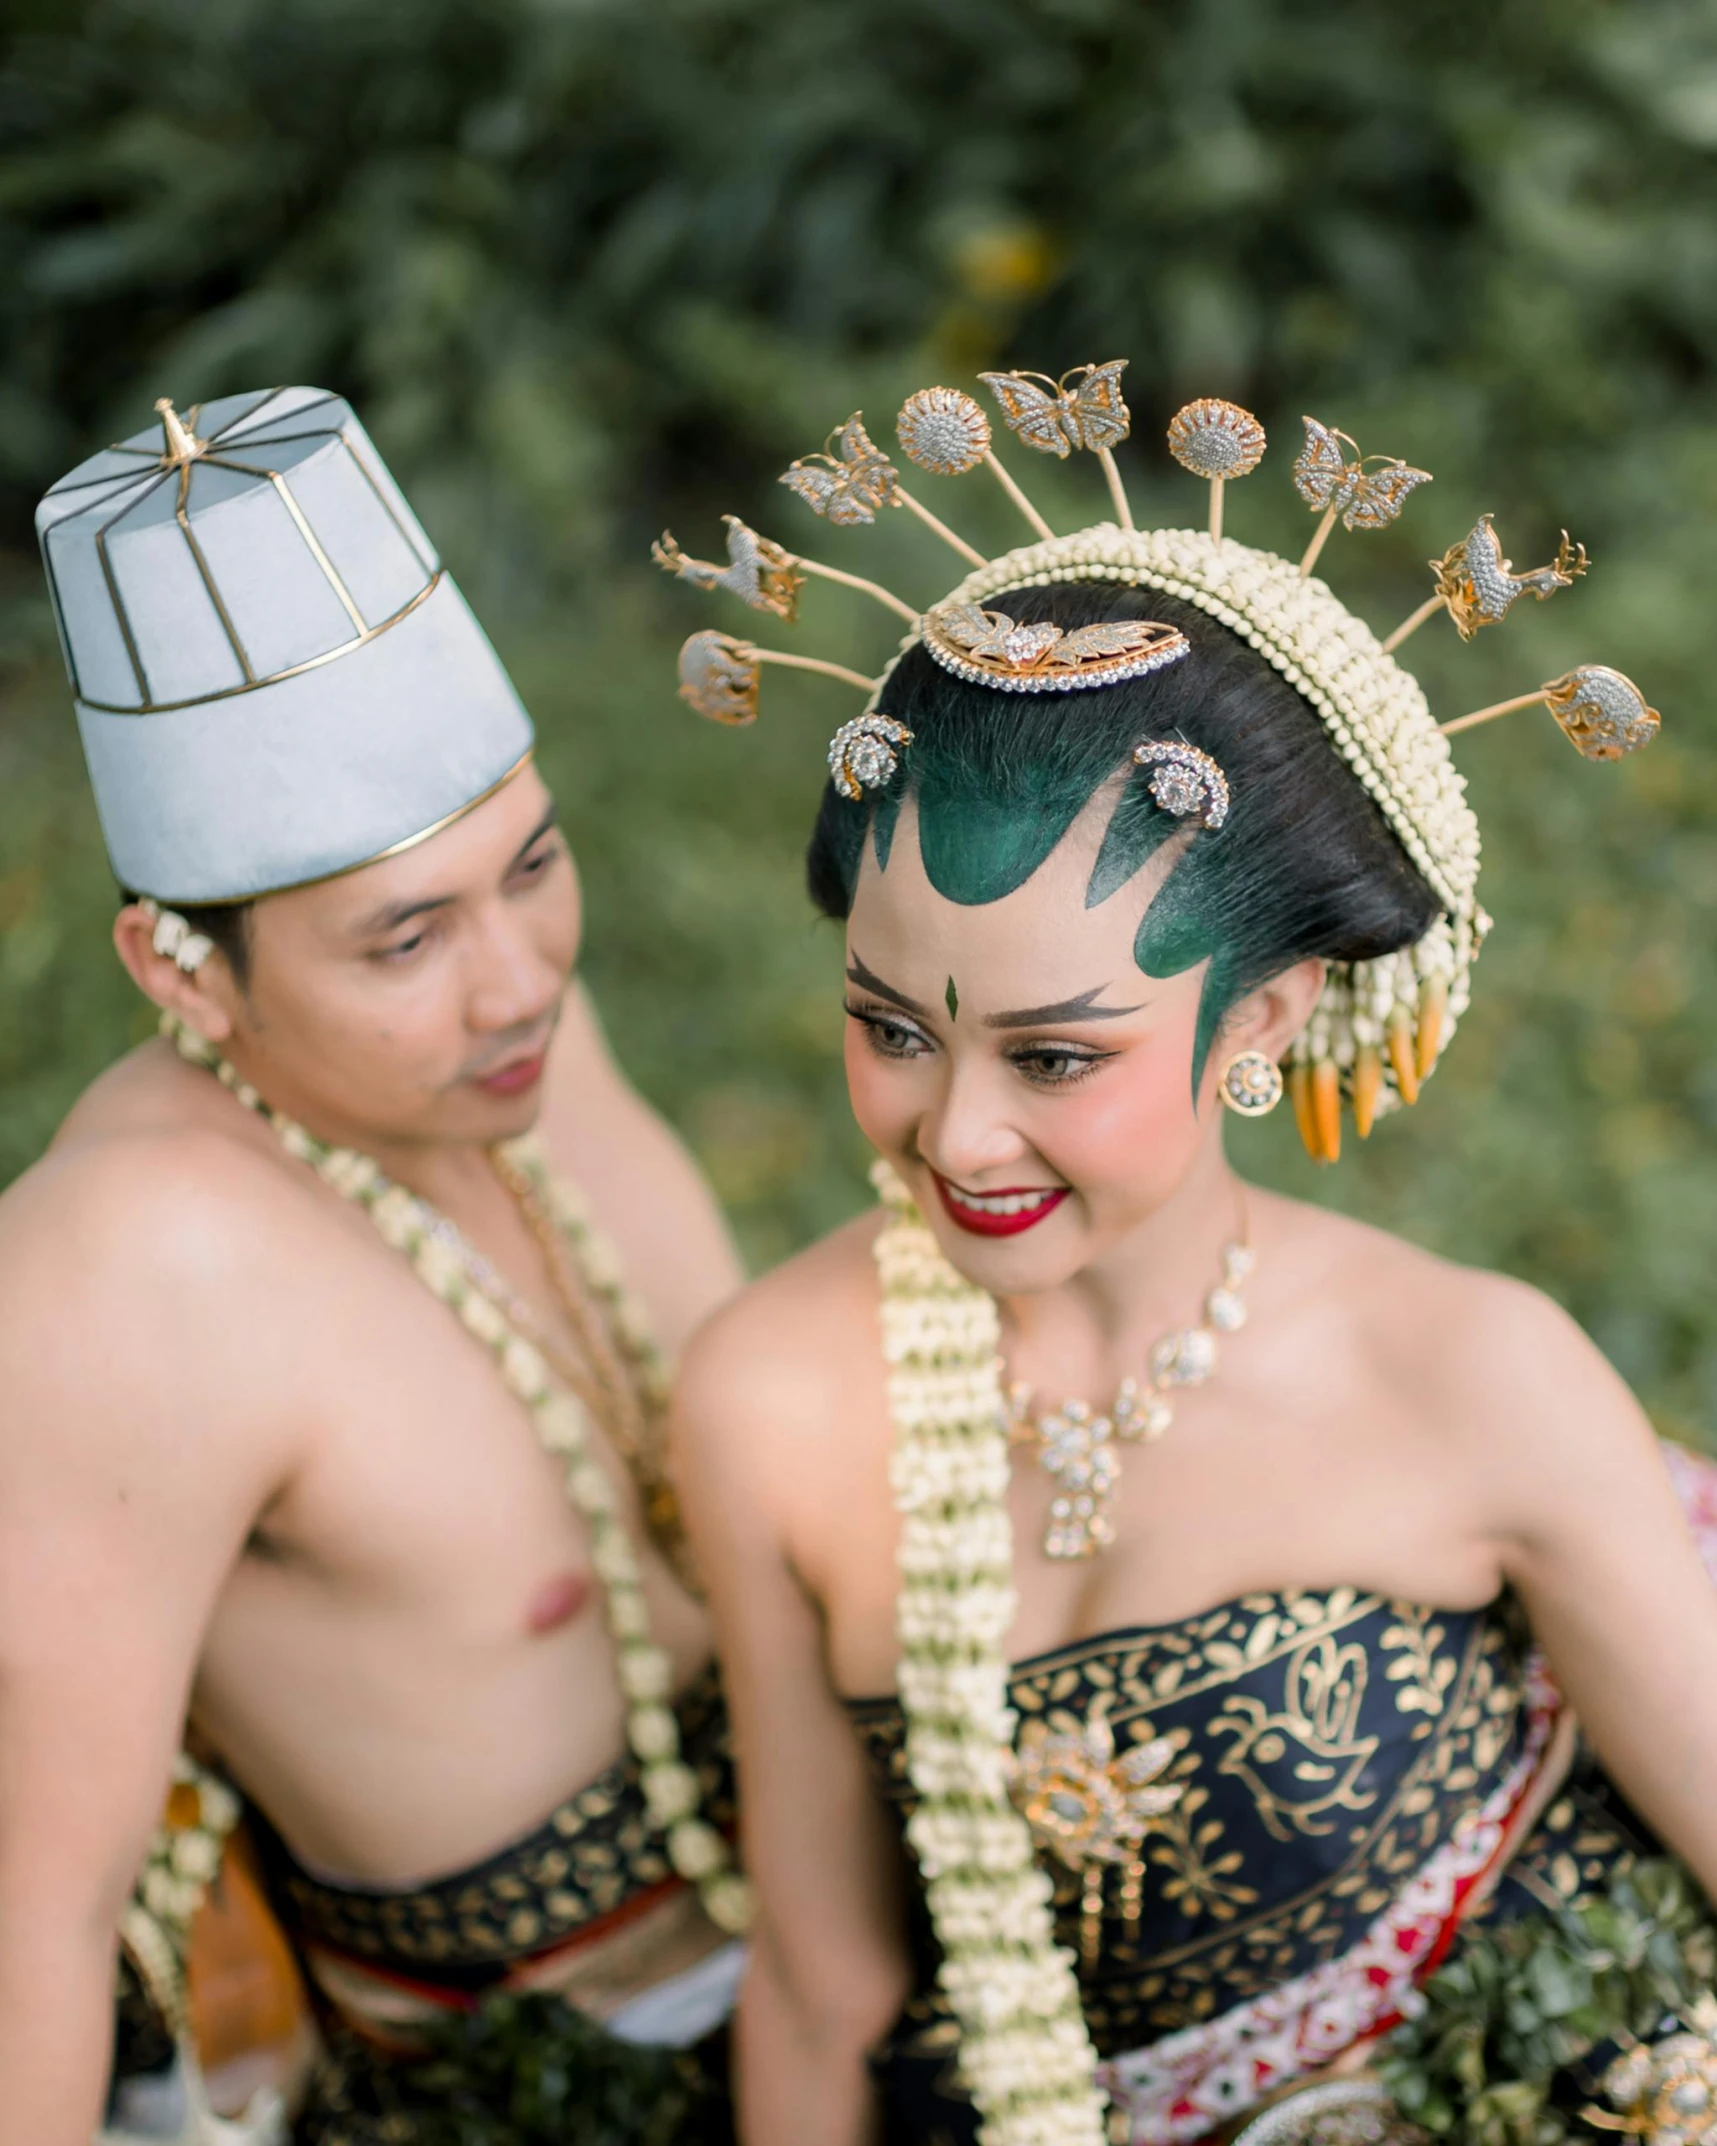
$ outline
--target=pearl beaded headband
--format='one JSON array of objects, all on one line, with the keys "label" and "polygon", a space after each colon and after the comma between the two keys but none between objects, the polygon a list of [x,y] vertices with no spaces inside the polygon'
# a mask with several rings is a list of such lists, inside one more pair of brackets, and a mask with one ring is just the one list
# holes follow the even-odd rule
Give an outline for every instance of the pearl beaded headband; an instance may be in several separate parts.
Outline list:
[{"label": "pearl beaded headband", "polygon": [[[1418,942],[1372,962],[1333,963],[1312,1019],[1289,1053],[1288,1085],[1306,1147],[1321,1162],[1339,1158],[1343,1098],[1363,1139],[1378,1116],[1416,1099],[1468,1004],[1471,965],[1490,923],[1476,897],[1480,836],[1447,735],[1541,702],[1585,758],[1612,759],[1650,743],[1661,719],[1626,677],[1602,666],[1583,665],[1533,691],[1440,725],[1394,651],[1440,610],[1467,640],[1529,593],[1541,601],[1586,572],[1587,554],[1564,533],[1554,563],[1516,575],[1487,516],[1432,566],[1434,593],[1382,642],[1311,573],[1332,531],[1386,527],[1430,476],[1393,457],[1363,456],[1352,438],[1308,416],[1293,483],[1319,523],[1297,564],[1223,536],[1225,485],[1255,470],[1266,449],[1264,427],[1236,405],[1209,397],[1183,407],[1167,428],[1174,459],[1211,484],[1206,530],[1137,529],[1113,452],[1132,425],[1119,385],[1124,360],[1063,374],[984,373],[1007,425],[1026,447],[1063,458],[1078,449],[1096,455],[1110,492],[1114,519],[1057,537],[994,452],[990,421],[973,397],[943,386],[919,391],[900,410],[896,433],[907,459],[941,476],[987,466],[1031,526],[1036,541],[988,561],[910,494],[856,412],[818,454],[795,461],[781,481],[836,525],[871,524],[884,507],[906,507],[971,567],[954,591],[923,613],[873,582],[789,552],[729,515],[727,566],[688,558],[666,533],[652,554],[665,569],[700,587],[719,587],[790,623],[806,576],[835,580],[869,595],[909,622],[900,653],[917,644],[951,674],[1007,692],[1094,690],[1186,656],[1186,638],[1156,621],[1127,621],[1073,630],[1018,624],[997,600],[1025,588],[1091,580],[1165,591],[1204,611],[1258,651],[1314,708],[1341,758],[1374,801],[1441,908]],[[830,674],[867,692],[865,711],[837,731],[828,755],[836,790],[855,803],[893,779],[912,732],[877,706],[898,653],[877,677],[706,630],[688,639],[680,659],[681,696],[699,713],[730,724],[755,720],[761,667],[772,664]],[[1160,806],[1219,828],[1228,808],[1226,778],[1171,759],[1162,741],[1142,741],[1135,755]]]}]

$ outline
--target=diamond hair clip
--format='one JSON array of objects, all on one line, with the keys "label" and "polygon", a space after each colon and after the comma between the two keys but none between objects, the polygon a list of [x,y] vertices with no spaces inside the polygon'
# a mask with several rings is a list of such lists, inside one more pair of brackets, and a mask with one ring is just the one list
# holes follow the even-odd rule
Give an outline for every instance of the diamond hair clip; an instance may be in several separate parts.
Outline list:
[{"label": "diamond hair clip", "polygon": [[1154,769],[1147,785],[1158,807],[1178,818],[1196,817],[1201,826],[1214,831],[1223,825],[1229,813],[1230,791],[1224,771],[1213,757],[1181,740],[1145,741],[1135,747],[1132,758],[1138,766]]},{"label": "diamond hair clip", "polygon": [[900,755],[912,740],[913,732],[895,718],[873,711],[851,720],[836,731],[828,749],[828,763],[834,787],[851,802],[860,802],[866,790],[885,789],[898,768]]},{"label": "diamond hair clip", "polygon": [[963,680],[1007,692],[1068,692],[1106,685],[1145,675],[1188,655],[1191,643],[1178,629],[1152,620],[1104,621],[1067,631],[1049,622],[1019,623],[1006,613],[974,604],[952,604],[934,608],[923,617],[920,636],[927,652],[940,667]]}]

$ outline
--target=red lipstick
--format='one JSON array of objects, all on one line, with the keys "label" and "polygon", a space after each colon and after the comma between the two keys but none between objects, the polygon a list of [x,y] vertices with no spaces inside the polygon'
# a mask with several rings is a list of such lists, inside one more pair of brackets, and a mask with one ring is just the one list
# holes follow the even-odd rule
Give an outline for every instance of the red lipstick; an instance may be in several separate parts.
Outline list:
[{"label": "red lipstick", "polygon": [[513,1096],[529,1090],[541,1080],[546,1061],[546,1047],[538,1050],[530,1057],[509,1062],[488,1075],[474,1080],[473,1085],[493,1096]]},{"label": "red lipstick", "polygon": [[1054,1211],[1067,1198],[1070,1187],[1007,1188],[979,1195],[967,1194],[933,1171],[933,1176],[945,1209],[957,1226],[971,1234],[996,1238],[1013,1236],[1030,1229]]}]

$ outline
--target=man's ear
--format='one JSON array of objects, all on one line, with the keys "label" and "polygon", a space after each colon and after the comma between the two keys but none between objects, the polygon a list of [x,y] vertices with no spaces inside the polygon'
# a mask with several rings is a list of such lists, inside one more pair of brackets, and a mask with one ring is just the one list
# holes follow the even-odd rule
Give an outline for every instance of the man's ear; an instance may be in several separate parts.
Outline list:
[{"label": "man's ear", "polygon": [[155,939],[158,919],[136,901],[120,909],[113,926],[113,940],[118,956],[140,990],[159,1007],[176,1015],[212,1043],[224,1044],[234,1032],[241,994],[226,958],[217,948],[207,952],[192,973],[186,973],[173,958],[156,950]]},{"label": "man's ear", "polygon": [[1231,1054],[1243,1050],[1256,1050],[1279,1062],[1310,1019],[1327,978],[1327,962],[1315,957],[1301,961],[1261,985],[1232,1008],[1223,1026],[1219,1053]]}]

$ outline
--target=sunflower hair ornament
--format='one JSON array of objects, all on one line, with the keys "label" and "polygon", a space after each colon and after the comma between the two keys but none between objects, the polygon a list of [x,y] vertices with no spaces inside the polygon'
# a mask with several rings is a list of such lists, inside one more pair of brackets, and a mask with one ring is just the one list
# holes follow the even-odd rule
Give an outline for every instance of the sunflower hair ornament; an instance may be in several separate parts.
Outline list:
[{"label": "sunflower hair ornament", "polygon": [[[1189,658],[1187,638],[1165,623],[1130,619],[1071,629],[1017,618],[1019,591],[1087,580],[1165,592],[1207,613],[1255,649],[1300,692],[1434,894],[1440,911],[1418,942],[1372,961],[1332,964],[1320,999],[1284,1070],[1303,1143],[1318,1162],[1339,1159],[1345,1109],[1362,1139],[1381,1115],[1416,1101],[1469,1003],[1470,969],[1491,923],[1476,897],[1480,839],[1448,737],[1541,703],[1583,758],[1607,761],[1641,749],[1658,733],[1660,716],[1622,673],[1586,663],[1543,685],[1439,725],[1395,651],[1441,611],[1466,641],[1529,595],[1542,602],[1588,571],[1587,552],[1564,531],[1550,564],[1516,572],[1488,513],[1432,565],[1432,594],[1381,641],[1313,572],[1335,528],[1362,533],[1391,525],[1432,477],[1397,457],[1364,453],[1349,435],[1308,415],[1291,478],[1318,525],[1297,562],[1246,546],[1223,534],[1225,489],[1260,466],[1268,441],[1252,413],[1218,397],[1187,403],[1166,428],[1172,458],[1210,486],[1205,529],[1137,529],[1114,452],[1132,433],[1119,359],[1049,375],[997,371],[979,375],[1016,442],[1035,453],[1096,458],[1109,493],[1112,517],[1058,536],[997,454],[991,417],[974,395],[943,385],[918,390],[900,410],[895,434],[904,460],[939,478],[986,470],[1027,524],[1031,540],[989,561],[910,493],[855,411],[818,452],[798,459],[781,479],[818,517],[845,526],[872,524],[884,510],[903,506],[970,569],[954,589],[922,610],[875,583],[799,555],[728,516],[728,562],[693,560],[666,534],[653,553],[665,570],[791,624],[806,577],[836,581],[870,597],[909,625],[900,652],[916,644],[953,677],[1003,693],[1086,693]],[[862,689],[864,709],[838,730],[828,752],[831,778],[841,797],[861,806],[909,765],[911,732],[878,705],[896,657],[876,676],[705,631],[681,651],[681,695],[700,713],[727,724],[753,721],[763,666],[814,670]],[[1183,740],[1141,739],[1134,756],[1156,804],[1217,839],[1231,807],[1226,775]]]}]

